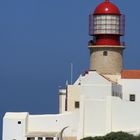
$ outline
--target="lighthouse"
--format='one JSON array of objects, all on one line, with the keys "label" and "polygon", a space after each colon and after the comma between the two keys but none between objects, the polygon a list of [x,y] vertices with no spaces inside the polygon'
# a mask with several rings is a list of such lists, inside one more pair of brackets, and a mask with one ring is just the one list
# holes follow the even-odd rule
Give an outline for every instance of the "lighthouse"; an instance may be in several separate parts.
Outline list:
[{"label": "lighthouse", "polygon": [[93,39],[89,41],[88,49],[89,47],[90,53],[90,70],[96,70],[98,73],[103,74],[109,74],[113,75],[118,74],[122,71],[123,67],[123,51],[125,47],[125,43],[122,40],[124,36],[125,28],[125,16],[122,14],[117,6],[109,1],[110,0],[105,0],[105,1],[99,4],[94,11],[90,14],[89,19],[89,34],[92,38]]},{"label": "lighthouse", "polygon": [[[80,140],[86,137],[90,137],[103,136],[111,132],[116,132],[121,131],[129,133],[135,135],[140,135],[140,70],[125,70],[123,67],[123,52],[125,48],[125,44],[123,40],[125,29],[125,19],[124,15],[120,12],[119,8],[108,0],[104,0],[106,1],[100,3],[90,15],[89,18],[89,35],[91,36],[91,40],[89,42],[88,47],[90,51],[90,70],[84,73],[80,74],[76,81],[72,84],[66,84],[66,88],[62,89],[59,89],[59,114],[47,114],[33,115],[26,112],[8,112],[4,115],[3,120],[3,136],[2,140]],[[44,108],[49,107],[45,105]]]}]

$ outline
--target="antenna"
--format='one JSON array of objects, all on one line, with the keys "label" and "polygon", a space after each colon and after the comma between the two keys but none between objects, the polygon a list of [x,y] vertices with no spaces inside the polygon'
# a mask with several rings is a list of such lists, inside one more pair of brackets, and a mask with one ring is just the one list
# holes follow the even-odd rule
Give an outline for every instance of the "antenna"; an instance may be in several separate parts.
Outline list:
[{"label": "antenna", "polygon": [[70,82],[71,80],[71,86],[73,82],[73,63],[70,63],[71,74],[70,78],[71,76]]}]

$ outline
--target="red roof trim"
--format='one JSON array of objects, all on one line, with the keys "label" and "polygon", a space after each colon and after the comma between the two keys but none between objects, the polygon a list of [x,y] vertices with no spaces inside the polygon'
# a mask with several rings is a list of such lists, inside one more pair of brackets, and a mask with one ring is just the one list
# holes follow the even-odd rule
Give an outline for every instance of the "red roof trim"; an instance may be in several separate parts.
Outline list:
[{"label": "red roof trim", "polygon": [[121,78],[124,79],[140,79],[140,70],[123,70],[121,73]]}]

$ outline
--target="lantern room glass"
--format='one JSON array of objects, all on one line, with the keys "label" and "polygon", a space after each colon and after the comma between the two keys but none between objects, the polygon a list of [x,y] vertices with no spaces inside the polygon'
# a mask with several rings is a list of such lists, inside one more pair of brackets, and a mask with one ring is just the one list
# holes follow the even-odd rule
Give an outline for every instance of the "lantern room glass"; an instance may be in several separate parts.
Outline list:
[{"label": "lantern room glass", "polygon": [[118,15],[96,15],[98,16],[94,16],[94,34],[120,34],[120,16]]},{"label": "lantern room glass", "polygon": [[103,34],[114,34],[121,35],[123,36],[125,32],[125,16],[123,15],[95,15],[91,14],[89,17],[89,35],[94,36],[94,35]]}]

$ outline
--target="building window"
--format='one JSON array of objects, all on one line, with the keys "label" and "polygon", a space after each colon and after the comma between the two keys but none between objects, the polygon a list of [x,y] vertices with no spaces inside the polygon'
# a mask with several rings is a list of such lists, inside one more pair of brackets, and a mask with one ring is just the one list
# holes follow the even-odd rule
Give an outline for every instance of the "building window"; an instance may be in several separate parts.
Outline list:
[{"label": "building window", "polygon": [[80,106],[80,105],[79,101],[75,101],[75,108],[79,108]]},{"label": "building window", "polygon": [[106,52],[105,50],[103,53],[103,56],[107,56],[108,54],[107,50]]},{"label": "building window", "polygon": [[27,140],[35,140],[35,137],[27,137]]},{"label": "building window", "polygon": [[43,140],[43,138],[42,137],[38,137],[38,140]]},{"label": "building window", "polygon": [[53,137],[46,137],[46,140],[53,140]]},{"label": "building window", "polygon": [[130,94],[130,99],[128,100],[132,101],[135,101],[136,99],[135,94]]},{"label": "building window", "polygon": [[18,124],[21,124],[21,121],[18,121]]}]

